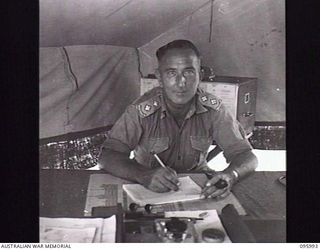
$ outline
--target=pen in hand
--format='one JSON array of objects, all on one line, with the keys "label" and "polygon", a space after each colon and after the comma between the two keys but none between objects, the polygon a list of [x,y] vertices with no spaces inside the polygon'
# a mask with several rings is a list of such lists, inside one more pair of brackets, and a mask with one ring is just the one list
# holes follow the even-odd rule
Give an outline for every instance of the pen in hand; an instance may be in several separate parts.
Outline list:
[{"label": "pen in hand", "polygon": [[[171,172],[173,171],[171,170],[167,167],[165,165],[156,153],[155,153],[153,154],[157,161],[160,165],[161,167],[170,171]],[[177,185],[179,186],[180,185],[180,181]],[[177,175],[174,171],[175,175],[176,177]]]},{"label": "pen in hand", "polygon": [[162,167],[166,169],[167,169],[167,168],[158,156],[157,154],[154,154],[154,156],[158,162],[161,166]]}]

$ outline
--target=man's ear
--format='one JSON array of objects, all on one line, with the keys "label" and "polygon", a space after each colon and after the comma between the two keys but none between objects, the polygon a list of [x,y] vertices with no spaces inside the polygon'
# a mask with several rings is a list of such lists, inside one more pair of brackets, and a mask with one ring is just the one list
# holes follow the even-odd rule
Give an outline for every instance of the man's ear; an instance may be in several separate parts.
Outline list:
[{"label": "man's ear", "polygon": [[162,83],[159,70],[157,67],[155,70],[155,75],[158,80],[160,86],[162,87]]},{"label": "man's ear", "polygon": [[200,66],[199,77],[200,77],[200,81],[202,81],[204,76],[204,71],[202,70],[202,66]]}]

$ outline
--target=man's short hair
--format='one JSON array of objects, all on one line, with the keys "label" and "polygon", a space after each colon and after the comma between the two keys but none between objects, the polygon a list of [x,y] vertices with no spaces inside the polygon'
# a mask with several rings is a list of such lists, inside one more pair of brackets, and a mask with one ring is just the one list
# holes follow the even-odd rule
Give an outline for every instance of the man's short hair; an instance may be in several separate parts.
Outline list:
[{"label": "man's short hair", "polygon": [[165,54],[165,53],[171,49],[189,49],[193,50],[197,57],[200,58],[200,53],[196,46],[191,42],[187,40],[175,40],[159,48],[156,52],[156,55],[159,62]]}]

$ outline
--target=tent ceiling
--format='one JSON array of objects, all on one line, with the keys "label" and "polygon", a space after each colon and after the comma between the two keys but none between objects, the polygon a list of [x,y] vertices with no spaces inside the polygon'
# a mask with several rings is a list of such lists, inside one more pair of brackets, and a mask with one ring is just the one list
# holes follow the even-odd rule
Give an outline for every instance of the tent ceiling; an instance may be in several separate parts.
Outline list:
[{"label": "tent ceiling", "polygon": [[208,0],[104,0],[40,0],[40,47],[48,47],[74,45],[89,45],[102,44],[133,47],[140,47],[158,36],[169,29],[178,22],[191,14],[202,6],[209,2]]}]

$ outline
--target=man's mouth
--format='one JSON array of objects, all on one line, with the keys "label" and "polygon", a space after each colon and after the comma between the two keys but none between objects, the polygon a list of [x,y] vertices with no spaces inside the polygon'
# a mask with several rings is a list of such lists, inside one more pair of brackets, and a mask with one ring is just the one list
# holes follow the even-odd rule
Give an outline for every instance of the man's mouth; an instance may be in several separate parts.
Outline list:
[{"label": "man's mouth", "polygon": [[179,95],[183,95],[187,93],[187,91],[177,91],[176,94]]}]

